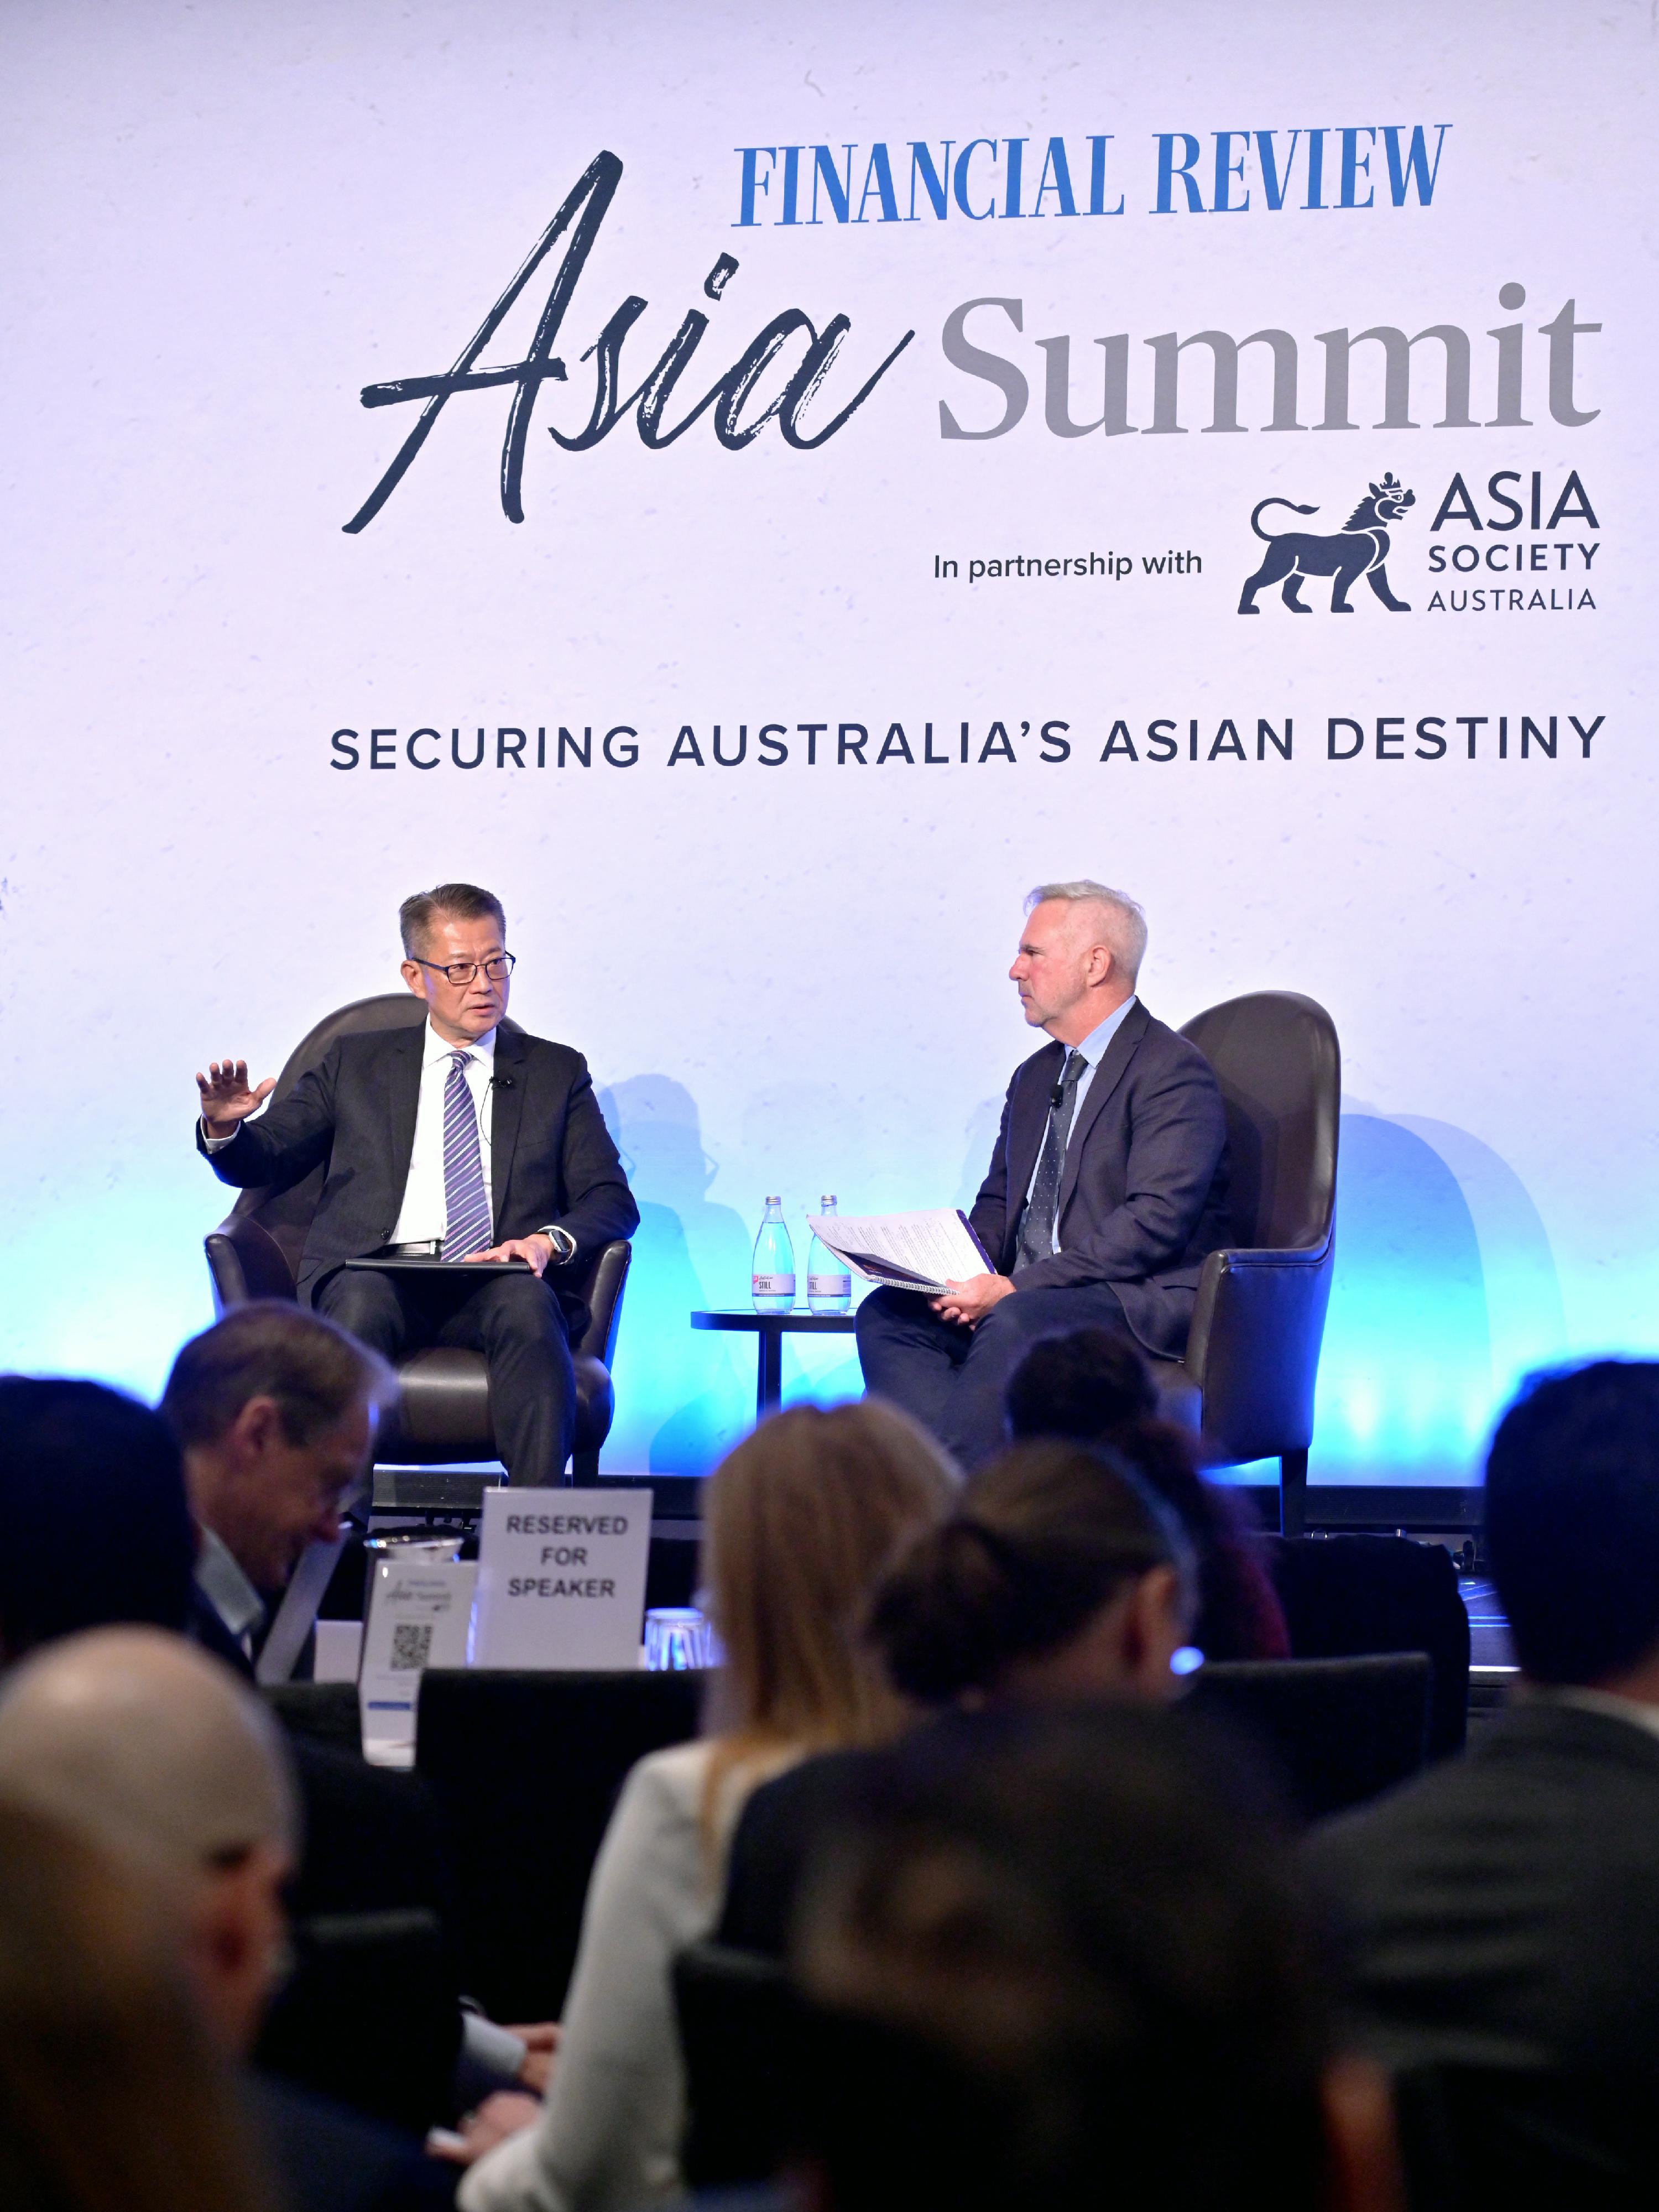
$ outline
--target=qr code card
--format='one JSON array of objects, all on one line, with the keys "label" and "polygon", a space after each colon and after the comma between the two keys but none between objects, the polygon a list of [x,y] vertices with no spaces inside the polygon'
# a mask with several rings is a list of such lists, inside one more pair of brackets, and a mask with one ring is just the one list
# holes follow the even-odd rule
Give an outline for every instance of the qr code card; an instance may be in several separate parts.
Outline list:
[{"label": "qr code card", "polygon": [[433,1638],[433,1626],[429,1623],[402,1622],[393,1625],[389,1665],[392,1672],[420,1671],[428,1664]]}]

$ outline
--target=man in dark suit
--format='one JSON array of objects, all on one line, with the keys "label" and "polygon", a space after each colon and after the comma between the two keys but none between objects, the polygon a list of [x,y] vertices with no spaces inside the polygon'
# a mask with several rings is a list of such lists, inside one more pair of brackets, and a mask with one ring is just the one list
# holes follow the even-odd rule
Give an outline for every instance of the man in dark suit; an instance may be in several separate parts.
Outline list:
[{"label": "man in dark suit", "polygon": [[1623,2083],[1608,2114],[1652,2110],[1659,2080],[1659,1364],[1606,1361],[1531,1384],[1498,1425],[1488,1460],[1485,1500],[1493,1578],[1508,1618],[1523,1680],[1513,1706],[1480,1735],[1468,1754],[1316,1834],[1310,1853],[1343,1917],[1357,1998],[1391,2057],[1501,2068],[1547,2068],[1582,2083]]},{"label": "man in dark suit", "polygon": [[[215,1061],[198,1081],[202,1110],[197,1141],[222,1179],[239,1188],[292,1182],[323,1162],[327,1173],[297,1274],[301,1297],[390,1359],[427,1344],[482,1350],[488,1364],[492,1415],[509,1476],[523,1484],[560,1482],[573,1445],[575,1401],[569,1341],[586,1324],[586,1310],[575,1288],[581,1264],[609,1241],[631,1235],[639,1216],[580,1054],[505,1024],[512,966],[500,902],[477,886],[454,883],[406,900],[400,910],[405,986],[428,1006],[424,1026],[341,1036],[282,1103],[252,1121],[275,1081],[250,1087],[245,1060]],[[523,1271],[468,1282],[462,1273],[402,1273],[347,1268],[343,1262],[375,1255],[524,1262]]]},{"label": "man in dark suit", "polygon": [[159,1406],[182,1451],[186,1486],[199,1536],[191,1626],[195,1639],[249,1677],[272,1611],[312,1543],[338,1544],[345,1502],[369,1465],[379,1417],[396,1401],[395,1380],[385,1363],[334,1322],[286,1301],[260,1300],[234,1308],[179,1349]]},{"label": "man in dark suit", "polygon": [[1147,932],[1136,902],[1100,884],[1080,881],[1044,886],[1030,894],[1019,951],[1011,969],[1026,1021],[1053,1040],[1020,1066],[1010,1085],[990,1169],[969,1218],[994,1270],[951,1285],[939,1299],[883,1287],[860,1307],[857,1343],[867,1389],[908,1409],[971,1468],[1004,1442],[1003,1395],[1010,1376],[1037,1338],[1088,1327],[1116,1328],[1164,1358],[1182,1356],[1203,1258],[1225,1242],[1229,1159],[1223,1103],[1212,1070],[1198,1049],[1152,1017],[1134,994]]}]

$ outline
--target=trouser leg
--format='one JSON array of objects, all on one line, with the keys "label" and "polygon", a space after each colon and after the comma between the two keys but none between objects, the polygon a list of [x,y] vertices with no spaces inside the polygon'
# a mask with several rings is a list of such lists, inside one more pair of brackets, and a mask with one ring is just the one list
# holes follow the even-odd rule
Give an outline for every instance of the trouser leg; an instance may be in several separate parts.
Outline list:
[{"label": "trouser leg", "polygon": [[1104,1285],[1071,1289],[1019,1291],[1002,1299],[975,1330],[951,1384],[941,1435],[963,1468],[971,1470],[1000,1449],[1006,1440],[1004,1401],[1007,1384],[1030,1347],[1041,1339],[1086,1328],[1110,1328],[1127,1332],[1127,1325],[1115,1292]]},{"label": "trouser leg", "polygon": [[573,1364],[563,1315],[552,1288],[529,1273],[490,1277],[443,1319],[436,1332],[437,1343],[483,1351],[488,1369],[491,1417],[498,1449],[514,1485],[544,1487],[562,1483],[574,1442],[576,1401]]},{"label": "trouser leg", "polygon": [[902,1407],[942,1442],[945,1438],[947,1419],[958,1370],[970,1346],[969,1331],[936,1315],[926,1296],[882,1286],[860,1305],[856,1317],[856,1340],[866,1392]]},{"label": "trouser leg", "polygon": [[412,1320],[405,1297],[392,1276],[375,1271],[341,1267],[324,1279],[313,1294],[313,1308],[363,1344],[394,1363],[410,1346]]}]

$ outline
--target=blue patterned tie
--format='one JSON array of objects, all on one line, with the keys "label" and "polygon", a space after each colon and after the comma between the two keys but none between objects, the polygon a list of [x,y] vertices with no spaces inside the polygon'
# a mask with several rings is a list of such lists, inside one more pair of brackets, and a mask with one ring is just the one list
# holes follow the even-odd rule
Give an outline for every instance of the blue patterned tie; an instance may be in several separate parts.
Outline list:
[{"label": "blue patterned tie", "polygon": [[1058,1201],[1078,1084],[1088,1063],[1080,1051],[1069,1050],[1056,1086],[1041,1158],[1017,1241],[1015,1267],[1027,1267],[1051,1255]]},{"label": "blue patterned tie", "polygon": [[493,1243],[491,1206],[483,1170],[477,1115],[465,1073],[470,1056],[465,1049],[453,1052],[444,1097],[443,1141],[447,1228],[441,1256],[447,1261],[459,1261]]}]

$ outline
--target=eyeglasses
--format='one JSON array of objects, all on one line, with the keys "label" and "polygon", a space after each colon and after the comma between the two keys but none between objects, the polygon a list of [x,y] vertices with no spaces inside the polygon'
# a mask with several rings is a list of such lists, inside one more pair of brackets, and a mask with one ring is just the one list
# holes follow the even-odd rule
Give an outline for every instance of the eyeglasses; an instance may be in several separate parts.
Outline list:
[{"label": "eyeglasses", "polygon": [[442,974],[452,986],[460,988],[471,984],[480,970],[490,982],[501,982],[511,974],[516,963],[516,957],[509,953],[502,953],[482,962],[457,963],[450,964],[434,963],[415,956],[416,963]]}]

